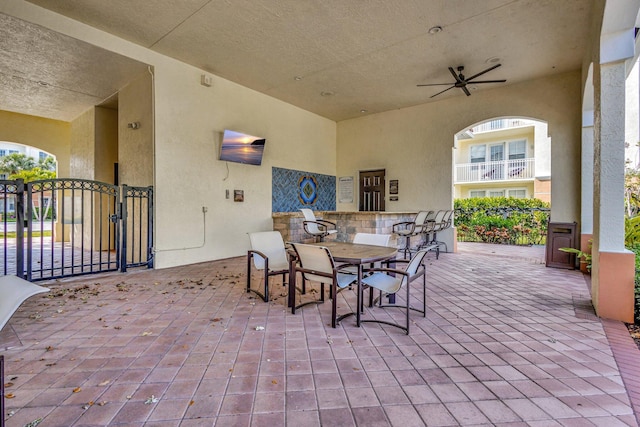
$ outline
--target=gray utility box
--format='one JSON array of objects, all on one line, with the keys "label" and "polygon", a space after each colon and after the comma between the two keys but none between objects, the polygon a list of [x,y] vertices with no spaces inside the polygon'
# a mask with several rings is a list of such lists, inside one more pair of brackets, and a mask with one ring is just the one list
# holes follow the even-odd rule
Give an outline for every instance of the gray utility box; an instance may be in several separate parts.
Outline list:
[{"label": "gray utility box", "polygon": [[560,248],[576,248],[576,233],[577,223],[561,223],[549,222],[546,243],[546,266],[549,267],[571,269],[575,269],[576,265],[576,259],[575,254],[560,251]]}]

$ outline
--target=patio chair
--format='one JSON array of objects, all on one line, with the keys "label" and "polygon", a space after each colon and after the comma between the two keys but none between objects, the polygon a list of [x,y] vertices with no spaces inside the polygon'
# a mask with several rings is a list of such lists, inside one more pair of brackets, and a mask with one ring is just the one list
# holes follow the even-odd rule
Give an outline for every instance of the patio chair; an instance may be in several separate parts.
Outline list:
[{"label": "patio chair", "polygon": [[[420,250],[409,260],[394,260],[382,263],[384,264],[395,263],[407,263],[406,269],[382,268],[367,269],[367,273],[373,273],[362,278],[363,284],[371,288],[370,292],[377,288],[381,293],[377,299],[377,307],[384,308],[400,308],[406,310],[405,323],[402,324],[384,320],[370,319],[362,319],[361,322],[369,322],[385,324],[402,329],[408,336],[410,325],[410,320],[409,316],[410,310],[416,311],[426,317],[426,280],[425,267],[423,263],[427,250]],[[422,307],[418,308],[411,306],[411,301],[410,296],[411,292],[410,285],[413,280],[422,276],[422,284],[423,292]],[[404,305],[400,304],[396,302],[383,304],[383,293],[390,294],[396,294],[404,285],[406,292]],[[369,306],[374,306],[371,302]]]},{"label": "patio chair", "polygon": [[407,254],[411,254],[412,250],[411,251],[410,241],[411,237],[419,235],[422,236],[426,226],[426,221],[432,211],[419,211],[413,221],[405,221],[396,223],[392,225],[392,232],[400,237],[405,238],[405,246],[399,250],[403,253],[403,258],[407,259]]},{"label": "patio chair", "polygon": [[305,219],[303,222],[303,227],[305,232],[313,236],[316,240],[321,242],[326,236],[337,233],[336,223],[329,221],[317,218],[311,209],[305,208],[301,208],[300,210],[303,214]]},{"label": "patio chair", "polygon": [[0,276],[0,331],[4,327],[11,317],[23,302],[36,294],[49,292],[48,288],[37,285],[16,276],[7,275],[5,276]]},{"label": "patio chair", "polygon": [[[321,246],[296,243],[291,243],[294,249],[299,261],[295,268],[295,272],[301,272],[304,280],[311,281],[315,281],[320,283],[320,299],[304,302],[298,305],[295,304],[295,293],[291,301],[292,315],[298,309],[309,304],[314,304],[323,303],[325,295],[324,288],[325,283],[329,284],[330,288],[330,297],[332,301],[332,327],[336,329],[336,325],[342,318],[352,314],[351,312],[340,317],[337,316],[337,295],[338,291],[344,289],[357,280],[353,274],[346,274],[338,272],[333,258],[328,248]],[[290,286],[290,292],[296,292]]]},{"label": "patio chair", "polygon": [[432,232],[432,238],[429,239],[429,245],[437,247],[437,254],[439,254],[439,248],[442,244],[445,248],[445,252],[449,252],[445,242],[437,240],[437,233],[446,230],[452,226],[454,210],[442,210],[437,213]]},{"label": "patio chair", "polygon": [[[269,302],[269,278],[272,276],[282,275],[282,285],[286,285],[285,280],[286,276],[289,272],[289,265],[285,245],[280,232],[276,231],[264,231],[248,233],[250,239],[251,247],[247,254],[247,284],[246,288],[247,292],[253,292],[262,298],[264,302]],[[251,287],[251,273],[252,269],[251,264],[252,259],[254,265],[257,270],[264,270],[264,290],[260,291]]]},{"label": "patio chair", "polygon": [[[48,288],[34,284],[16,276],[8,276],[0,276],[0,332],[11,317],[24,301],[37,294],[48,292]],[[0,354],[0,426],[4,427],[5,410],[4,403],[4,397],[5,393],[4,388],[4,356]]]}]

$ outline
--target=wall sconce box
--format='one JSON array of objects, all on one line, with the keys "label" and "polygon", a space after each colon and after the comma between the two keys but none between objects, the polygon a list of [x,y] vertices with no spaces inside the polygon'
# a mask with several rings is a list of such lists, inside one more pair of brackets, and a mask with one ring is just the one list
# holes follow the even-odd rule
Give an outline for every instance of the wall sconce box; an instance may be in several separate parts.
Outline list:
[{"label": "wall sconce box", "polygon": [[208,75],[204,74],[202,74],[201,77],[201,85],[202,85],[206,87],[211,87],[212,85],[212,77]]}]

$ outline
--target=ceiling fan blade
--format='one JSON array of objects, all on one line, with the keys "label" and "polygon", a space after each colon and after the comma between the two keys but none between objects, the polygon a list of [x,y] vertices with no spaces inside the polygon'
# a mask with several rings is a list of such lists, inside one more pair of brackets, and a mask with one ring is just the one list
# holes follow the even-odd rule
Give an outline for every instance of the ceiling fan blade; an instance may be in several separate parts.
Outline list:
[{"label": "ceiling fan blade", "polygon": [[466,80],[468,81],[480,76],[492,70],[501,66],[501,64],[497,64],[493,66],[478,73],[477,74],[467,78]]},{"label": "ceiling fan blade", "polygon": [[467,88],[465,87],[467,86],[465,86],[461,87],[461,88],[466,95],[466,96],[470,96],[471,94]]},{"label": "ceiling fan blade", "polygon": [[438,83],[434,84],[419,84],[416,86],[420,87],[429,86],[448,85],[451,85],[451,83]]},{"label": "ceiling fan blade", "polygon": [[468,84],[472,84],[489,83],[502,83],[507,81],[504,79],[500,79],[502,80],[495,80],[477,81],[467,81]]},{"label": "ceiling fan blade", "polygon": [[448,88],[441,91],[429,97],[432,98],[441,94],[455,87],[455,85],[453,85]]},{"label": "ceiling fan blade", "polygon": [[461,82],[461,80],[459,76],[456,73],[452,67],[448,67],[448,68],[450,72],[453,76],[455,78],[456,82]]}]

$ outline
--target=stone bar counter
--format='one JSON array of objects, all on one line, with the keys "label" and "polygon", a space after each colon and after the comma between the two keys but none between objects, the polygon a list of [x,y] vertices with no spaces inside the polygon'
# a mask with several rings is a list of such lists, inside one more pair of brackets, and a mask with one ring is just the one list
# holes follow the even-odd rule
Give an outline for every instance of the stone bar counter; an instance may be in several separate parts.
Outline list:
[{"label": "stone bar counter", "polygon": [[[404,221],[411,221],[415,218],[416,212],[351,212],[329,211],[314,211],[316,217],[336,223],[337,233],[326,237],[326,241],[334,240],[345,242],[351,242],[357,232],[392,235],[390,243],[393,246],[399,246],[395,236],[392,232],[393,224]],[[280,231],[285,242],[312,242],[313,238],[304,231],[303,224],[304,218],[301,212],[277,212],[272,214],[274,230]]]}]

